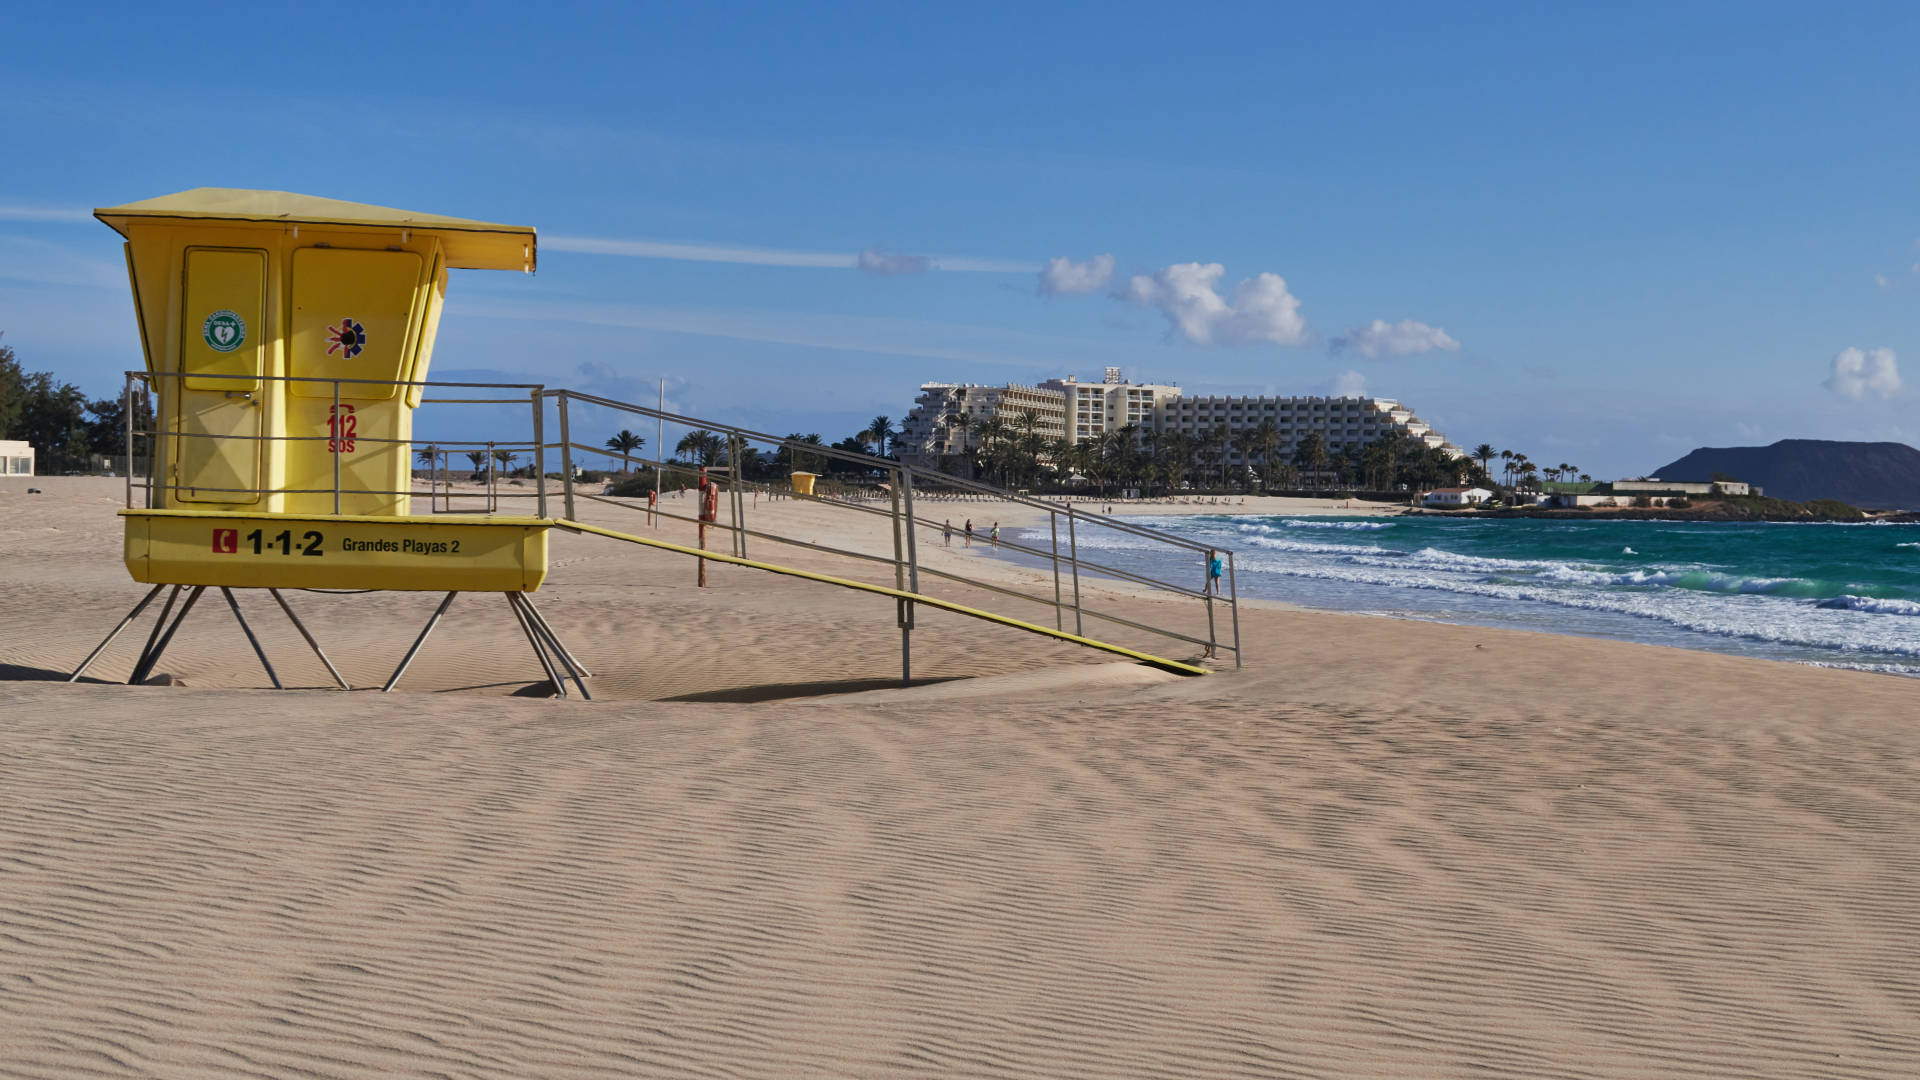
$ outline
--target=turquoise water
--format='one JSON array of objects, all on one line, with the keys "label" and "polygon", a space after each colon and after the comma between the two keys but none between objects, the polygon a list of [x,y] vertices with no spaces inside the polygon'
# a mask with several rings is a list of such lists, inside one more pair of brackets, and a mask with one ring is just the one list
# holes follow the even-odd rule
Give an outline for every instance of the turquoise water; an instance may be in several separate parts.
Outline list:
[{"label": "turquoise water", "polygon": [[[1725,524],[1643,521],[1575,522],[1523,519],[1244,517],[1137,518],[1143,524],[1235,550],[1239,593],[1314,607],[1590,635],[1920,676],[1920,526]],[[1196,576],[1195,571],[1125,534],[1091,528],[1079,541],[1117,566]]]}]

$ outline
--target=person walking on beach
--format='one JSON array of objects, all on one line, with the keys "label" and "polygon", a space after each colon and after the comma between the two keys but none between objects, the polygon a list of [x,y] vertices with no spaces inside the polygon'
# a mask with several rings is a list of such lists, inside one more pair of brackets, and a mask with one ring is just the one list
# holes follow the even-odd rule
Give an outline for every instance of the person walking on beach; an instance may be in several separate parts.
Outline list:
[{"label": "person walking on beach", "polygon": [[1209,550],[1208,554],[1206,591],[1215,594],[1219,594],[1221,590],[1220,580],[1223,572],[1223,562],[1216,550]]},{"label": "person walking on beach", "polygon": [[946,519],[943,525],[943,539],[946,547],[950,547],[953,532],[950,519]]},{"label": "person walking on beach", "polygon": [[992,544],[997,548],[999,539],[999,530],[997,522],[994,522],[991,528],[990,536]]},{"label": "person walking on beach", "polygon": [[963,542],[964,546],[970,548],[971,544],[971,538],[973,534],[973,528],[970,517],[964,522],[964,531]]}]

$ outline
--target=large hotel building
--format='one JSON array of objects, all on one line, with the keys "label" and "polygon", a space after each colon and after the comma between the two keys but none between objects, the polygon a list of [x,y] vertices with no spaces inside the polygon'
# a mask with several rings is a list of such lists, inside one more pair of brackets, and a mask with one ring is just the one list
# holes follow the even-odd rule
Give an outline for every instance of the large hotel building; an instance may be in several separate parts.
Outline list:
[{"label": "large hotel building", "polygon": [[[1272,419],[1280,434],[1279,452],[1290,456],[1305,434],[1319,433],[1330,455],[1391,435],[1412,438],[1460,457],[1464,453],[1396,400],[1369,397],[1183,396],[1178,385],[1127,383],[1118,368],[1109,367],[1101,383],[1082,383],[1071,377],[1048,380],[1036,386],[925,383],[896,443],[903,462],[933,468],[952,455],[968,453],[978,439],[973,429],[979,421],[996,416],[1017,429],[1024,425],[1023,412],[1037,416],[1036,430],[1052,439],[1066,434],[1078,443],[1132,424],[1138,432],[1182,433],[1197,438],[1224,425],[1232,437]],[[1250,464],[1230,444],[1227,462],[1231,465]]]}]

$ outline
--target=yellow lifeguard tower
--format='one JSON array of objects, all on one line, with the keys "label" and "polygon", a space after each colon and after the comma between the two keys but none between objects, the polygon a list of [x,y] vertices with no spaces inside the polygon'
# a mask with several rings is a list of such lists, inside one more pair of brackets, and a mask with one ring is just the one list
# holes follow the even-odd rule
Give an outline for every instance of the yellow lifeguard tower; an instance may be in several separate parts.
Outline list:
[{"label": "yellow lifeguard tower", "polygon": [[[142,607],[166,586],[190,590],[181,617],[206,587],[219,587],[239,618],[232,587],[267,588],[292,618],[278,588],[313,588],[445,591],[448,603],[460,591],[497,591],[573,665],[524,595],[539,588],[547,570],[547,518],[411,513],[413,411],[421,403],[450,268],[534,271],[538,249],[533,229],[273,191],[204,188],[94,211],[123,237],[148,377],[157,398],[147,507],[125,509],[125,562],[135,580],[155,585]],[[157,629],[134,674],[143,679],[173,633]]]}]

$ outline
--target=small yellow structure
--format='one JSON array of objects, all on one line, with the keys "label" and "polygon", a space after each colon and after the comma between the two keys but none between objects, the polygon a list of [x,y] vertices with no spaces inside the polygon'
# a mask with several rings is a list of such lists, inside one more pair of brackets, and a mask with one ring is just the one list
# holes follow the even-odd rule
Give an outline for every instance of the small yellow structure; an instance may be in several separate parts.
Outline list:
[{"label": "small yellow structure", "polygon": [[148,509],[127,509],[126,562],[136,580],[152,583],[244,586],[523,591],[537,590],[546,570],[546,523],[526,518],[410,516],[412,411],[420,404],[451,268],[534,271],[538,249],[533,229],[273,191],[204,188],[94,211],[123,237],[147,368],[157,389],[156,485]]}]

